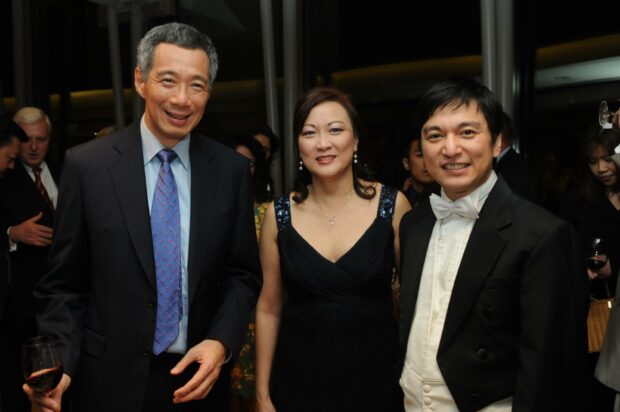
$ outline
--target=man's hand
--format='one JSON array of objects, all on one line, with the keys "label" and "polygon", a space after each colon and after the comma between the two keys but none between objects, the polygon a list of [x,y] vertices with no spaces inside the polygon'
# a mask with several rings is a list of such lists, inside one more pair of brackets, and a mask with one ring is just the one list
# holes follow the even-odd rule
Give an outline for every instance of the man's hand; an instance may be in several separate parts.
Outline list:
[{"label": "man's hand", "polygon": [[604,261],[607,263],[603,267],[597,270],[593,270],[588,267],[588,275],[590,279],[606,279],[610,277],[612,273],[611,270],[610,262],[606,255],[597,255],[598,260]]},{"label": "man's hand", "polygon": [[32,412],[61,412],[61,407],[62,395],[69,387],[71,383],[71,379],[68,374],[64,374],[60,382],[55,389],[51,390],[52,391],[42,393],[33,391],[27,384],[24,384],[22,388],[30,400],[32,405]]},{"label": "man's hand", "polygon": [[199,399],[204,399],[208,394],[219,376],[227,352],[226,348],[221,342],[214,340],[205,340],[193,347],[192,347],[172,370],[170,374],[177,375],[183,372],[191,363],[196,362],[200,364],[199,368],[192,378],[182,387],[174,391],[173,403],[181,403]]},{"label": "man's hand", "polygon": [[37,215],[17,225],[11,227],[9,231],[9,237],[12,242],[16,243],[18,242],[34,246],[43,247],[51,245],[52,241],[53,230],[49,227],[35,223],[40,220],[43,215],[41,211]]}]

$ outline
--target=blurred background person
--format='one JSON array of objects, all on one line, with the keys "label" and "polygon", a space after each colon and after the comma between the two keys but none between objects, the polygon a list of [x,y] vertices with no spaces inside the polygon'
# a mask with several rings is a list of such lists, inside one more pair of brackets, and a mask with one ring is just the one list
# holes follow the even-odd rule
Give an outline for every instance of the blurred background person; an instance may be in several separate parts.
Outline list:
[{"label": "blurred background person", "polygon": [[360,166],[358,152],[360,123],[358,115],[348,96],[335,88],[319,87],[308,91],[297,101],[293,128],[300,156],[298,172],[292,193],[277,199],[267,210],[260,241],[260,248],[264,282],[257,306],[257,410],[261,412],[274,411],[389,411],[400,407],[395,364],[397,353],[397,332],[392,310],[391,285],[392,272],[399,256],[398,229],[401,217],[410,207],[404,196],[395,189],[368,180]]},{"label": "blurred background person", "polygon": [[[573,225],[578,235],[582,248],[584,260],[588,259],[587,275],[590,280],[590,295],[593,300],[614,297],[620,264],[620,180],[618,176],[618,167],[611,158],[614,149],[620,142],[620,129],[601,129],[598,125],[588,133],[582,148],[582,163],[580,184],[567,196],[562,213],[563,217]],[[613,392],[591,377],[591,382],[589,403],[594,411],[610,411],[613,404]],[[599,353],[592,353],[589,357],[590,367],[589,372],[592,377]],[[595,253],[597,262],[589,262]]]},{"label": "blurred background person", "polygon": [[5,384],[5,411],[30,411],[30,405],[22,390],[23,378],[21,371],[21,344],[24,339],[36,335],[34,287],[45,272],[47,258],[53,235],[52,229],[58,192],[56,170],[48,165],[46,158],[49,153],[52,127],[49,118],[41,109],[33,107],[24,107],[15,113],[13,120],[27,135],[28,141],[20,144],[19,158],[13,171],[0,181],[0,211],[5,222],[10,243],[10,251],[9,256],[11,268],[7,315],[7,349],[3,354],[6,358],[8,375]]},{"label": "blurred background person", "polygon": [[257,166],[257,177],[255,180],[255,189],[258,196],[268,201],[272,201],[275,194],[275,185],[274,180],[271,175],[271,165],[280,145],[279,139],[268,125],[264,125],[255,128],[251,133],[255,140],[259,142],[264,151],[264,162]]},{"label": "blurred background person", "polygon": [[426,168],[424,161],[423,154],[421,150],[419,137],[417,134],[412,134],[403,154],[402,161],[404,169],[408,171],[409,176],[405,181],[403,185],[402,190],[407,198],[413,208],[423,199],[427,197],[432,193],[438,190],[438,186]]},{"label": "blurred background person", "polygon": [[519,195],[530,201],[538,204],[541,202],[540,183],[538,178],[533,169],[529,164],[526,159],[516,152],[512,146],[514,142],[514,128],[512,120],[509,115],[503,112],[503,124],[501,134],[501,141],[500,152],[495,161],[494,170],[504,178],[510,188]]},{"label": "blurred background person", "polygon": [[[7,227],[1,214],[0,216],[0,353],[5,353],[6,349],[8,333],[5,329],[5,313],[7,305],[9,282],[8,247],[8,237],[6,233]],[[12,122],[10,125],[6,125],[0,128],[0,180],[9,171],[13,169],[18,157],[20,145],[20,141],[24,142],[27,141],[27,137],[21,128]],[[1,406],[4,398],[4,391],[3,384],[7,377],[8,368],[5,359],[0,359],[0,410],[3,410]]]},{"label": "blurred background person", "polygon": [[[11,121],[10,124],[0,127],[0,179],[9,171],[13,169],[18,158],[20,146],[20,142],[27,142],[27,137],[21,128]],[[3,337],[0,342],[0,347],[3,347],[5,334],[4,327],[4,318],[7,302],[9,282],[8,281],[8,244],[7,227],[1,214],[0,217],[0,335]],[[0,369],[5,370],[5,367]]]},{"label": "blurred background person", "polygon": [[[255,311],[251,312],[248,328],[238,359],[232,369],[231,376],[231,399],[230,412],[250,412],[254,410],[255,398]],[[263,147],[251,134],[240,134],[228,138],[225,143],[249,160],[250,170],[254,178],[255,188],[254,213],[257,239],[259,238],[264,216],[269,203],[265,198],[268,194],[263,190],[256,192],[257,187],[264,189],[264,186],[259,186],[263,181],[257,182],[257,170],[265,167],[265,156],[267,152]],[[257,194],[260,199],[256,198]]]}]

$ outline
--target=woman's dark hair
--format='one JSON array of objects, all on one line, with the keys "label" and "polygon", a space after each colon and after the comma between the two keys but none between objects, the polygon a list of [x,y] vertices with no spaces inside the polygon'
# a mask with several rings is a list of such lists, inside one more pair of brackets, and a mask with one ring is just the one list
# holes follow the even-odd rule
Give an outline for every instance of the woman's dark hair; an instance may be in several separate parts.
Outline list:
[{"label": "woman's dark hair", "polygon": [[[610,129],[602,129],[597,125],[588,132],[581,151],[582,175],[582,183],[580,186],[580,196],[589,203],[594,204],[600,197],[601,193],[605,193],[606,188],[593,174],[589,166],[589,159],[594,151],[600,146],[606,151],[608,156],[614,155],[614,148],[620,144],[620,130],[614,128]],[[614,185],[611,189],[614,192],[620,192],[620,177],[618,171],[619,166],[616,164],[616,181]]]},{"label": "woman's dark hair", "polygon": [[259,142],[253,138],[253,135],[243,133],[230,136],[224,140],[224,144],[235,150],[238,146],[244,146],[251,152],[254,157],[255,167],[255,171],[253,176],[254,198],[257,202],[266,202],[271,200],[271,195],[267,190],[266,180],[269,177],[265,175],[266,165],[265,151]]},{"label": "woman's dark hair", "polygon": [[422,126],[431,117],[435,111],[453,105],[457,108],[463,105],[467,106],[472,102],[477,103],[478,108],[483,114],[488,125],[493,144],[502,130],[503,118],[503,110],[501,104],[490,90],[473,79],[458,77],[454,77],[447,81],[438,83],[432,86],[424,95],[419,106],[419,110]]},{"label": "woman's dark hair", "polygon": [[270,127],[266,125],[262,125],[254,128],[251,132],[252,136],[263,135],[268,137],[270,144],[270,154],[272,159],[275,154],[278,150],[280,145],[280,142],[278,138]]},{"label": "woman's dark hair", "polygon": [[[323,86],[319,86],[311,89],[299,98],[296,104],[293,121],[293,128],[294,136],[298,137],[301,133],[306,120],[312,110],[317,106],[323,103],[330,102],[335,102],[342,106],[345,110],[351,122],[354,136],[358,138],[358,148],[361,147],[361,123],[357,111],[353,105],[349,96],[340,90],[333,87]],[[373,186],[362,184],[360,179],[364,179],[369,181],[373,180],[364,169],[361,163],[352,163],[352,176],[354,189],[357,195],[364,199],[372,199],[377,192]],[[312,178],[307,169],[303,166],[302,170],[298,171],[293,184],[293,200],[297,203],[303,202],[308,196],[308,187],[312,182]],[[297,153],[299,157],[299,148],[297,143]]]}]

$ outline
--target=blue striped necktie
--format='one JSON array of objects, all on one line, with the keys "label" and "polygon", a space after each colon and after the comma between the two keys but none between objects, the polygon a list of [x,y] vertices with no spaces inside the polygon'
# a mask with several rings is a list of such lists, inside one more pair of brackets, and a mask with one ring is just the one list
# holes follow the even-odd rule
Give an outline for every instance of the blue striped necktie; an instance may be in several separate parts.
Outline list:
[{"label": "blue striped necktie", "polygon": [[151,211],[151,225],[157,285],[157,311],[155,336],[153,346],[153,353],[157,355],[165,351],[177,338],[179,331],[179,324],[182,314],[181,285],[180,215],[177,187],[170,164],[178,155],[170,149],[162,149],[157,155],[161,162],[161,166],[156,184]]}]

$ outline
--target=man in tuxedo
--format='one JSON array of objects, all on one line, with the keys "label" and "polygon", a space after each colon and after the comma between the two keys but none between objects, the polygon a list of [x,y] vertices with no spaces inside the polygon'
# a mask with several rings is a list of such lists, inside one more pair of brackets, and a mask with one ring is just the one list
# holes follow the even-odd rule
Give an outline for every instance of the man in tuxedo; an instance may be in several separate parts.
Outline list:
[{"label": "man in tuxedo", "polygon": [[432,86],[420,102],[423,119],[421,133],[422,150],[427,169],[441,187],[441,196],[433,195],[404,217],[400,229],[401,253],[402,258],[400,343],[403,350],[401,384],[406,412],[421,411],[428,407],[442,411],[529,411],[580,410],[579,397],[584,388],[582,370],[586,349],[586,282],[574,235],[569,225],[537,206],[514,195],[506,183],[492,171],[493,157],[499,153],[502,118],[502,106],[488,89],[469,79],[454,79]]},{"label": "man in tuxedo", "polygon": [[500,143],[501,141],[500,152],[496,158],[494,170],[498,174],[502,176],[512,191],[530,201],[539,204],[541,203],[540,185],[539,180],[529,164],[523,157],[512,148],[514,140],[514,128],[511,118],[505,113],[503,113],[503,123]]},{"label": "man in tuxedo", "polygon": [[209,37],[186,24],[172,23],[152,28],[138,44],[135,88],[145,101],[145,112],[141,121],[125,129],[69,150],[64,162],[49,270],[34,292],[40,305],[37,319],[40,333],[57,338],[65,373],[56,389],[47,394],[34,393],[26,384],[23,388],[38,409],[58,412],[62,394],[71,385],[74,409],[80,411],[226,411],[231,359],[238,353],[259,287],[260,271],[254,226],[250,168],[247,159],[193,131],[202,117],[218,67],[217,53]]},{"label": "man in tuxedo", "polygon": [[7,378],[5,382],[5,397],[3,401],[6,410],[15,411],[28,411],[30,406],[21,389],[23,378],[21,371],[21,341],[36,334],[34,288],[46,269],[46,261],[51,243],[55,204],[57,196],[57,186],[51,170],[46,160],[49,150],[51,134],[51,123],[48,117],[41,109],[33,107],[24,107],[15,113],[13,120],[27,136],[28,140],[20,144],[19,159],[14,168],[0,183],[0,214],[8,228],[5,232],[9,239],[9,257],[11,267],[7,313],[7,348],[3,355],[7,360]]}]

